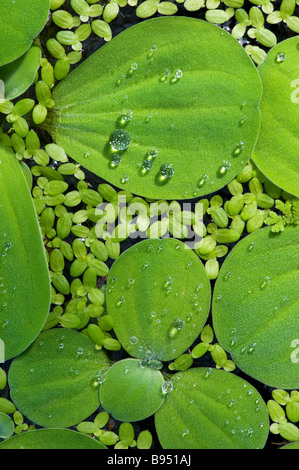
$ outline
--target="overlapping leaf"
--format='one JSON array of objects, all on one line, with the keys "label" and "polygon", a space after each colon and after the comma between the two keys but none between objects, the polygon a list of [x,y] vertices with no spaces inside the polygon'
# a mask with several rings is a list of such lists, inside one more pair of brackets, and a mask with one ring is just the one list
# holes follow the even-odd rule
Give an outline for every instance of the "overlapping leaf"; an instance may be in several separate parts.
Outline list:
[{"label": "overlapping leaf", "polygon": [[34,343],[21,355],[14,360],[9,370],[9,381],[11,397],[17,408],[27,417],[35,423],[45,427],[69,427],[78,423],[92,414],[99,407],[98,387],[102,376],[110,366],[110,362],[103,352],[95,350],[94,345],[86,336],[74,330],[51,329],[41,333]]},{"label": "overlapping leaf", "polygon": [[28,2],[28,0],[1,0],[0,23],[0,42],[1,46],[0,57],[0,66],[7,64],[17,59],[27,51],[31,45],[34,38],[41,32],[46,22],[49,12],[50,0],[36,0],[33,2]]},{"label": "overlapping leaf", "polygon": [[4,84],[4,96],[6,100],[12,100],[23,94],[32,84],[35,78],[38,69],[40,65],[41,54],[41,50],[39,46],[32,46],[26,53],[16,60],[4,66],[0,67],[0,80],[3,80]]},{"label": "overlapping leaf", "polygon": [[172,377],[173,389],[167,396],[163,405],[155,415],[156,429],[160,443],[164,449],[250,449],[263,448],[267,440],[269,420],[266,406],[260,394],[246,381],[230,373],[221,370],[202,368],[194,368],[178,373]]},{"label": "overlapping leaf", "polygon": [[150,198],[184,199],[213,192],[225,186],[245,165],[255,146],[260,124],[259,102],[261,98],[262,89],[259,76],[251,60],[237,41],[219,27],[197,19],[180,17],[160,17],[143,22],[126,30],[91,56],[56,87],[52,97],[56,103],[51,131],[53,137],[71,157],[90,170],[119,187],[123,185],[132,192]]},{"label": "overlapping leaf", "polygon": [[48,315],[50,303],[50,278],[40,231],[32,199],[23,173],[18,162],[15,157],[13,152],[9,147],[0,146],[0,215],[1,219],[0,240],[0,337],[5,345],[5,360],[15,356],[26,349],[40,332]]},{"label": "overlapping leaf", "polygon": [[270,50],[264,63],[258,67],[263,86],[263,96],[261,104],[261,111],[262,117],[261,128],[257,144],[252,158],[258,167],[272,182],[286,191],[299,197],[299,96],[299,35],[281,42]]},{"label": "overlapping leaf", "polygon": [[57,449],[105,449],[106,447],[98,441],[84,434],[68,429],[39,429],[16,435],[9,439],[7,439],[0,443],[0,449]]},{"label": "overlapping leaf", "polygon": [[299,226],[288,226],[283,232],[273,233],[268,226],[249,235],[237,244],[224,262],[215,285],[212,309],[214,330],[218,341],[224,349],[230,352],[234,361],[239,368],[249,375],[260,381],[276,388],[289,389],[299,388],[299,301],[298,297],[299,281],[298,271],[299,261]]}]

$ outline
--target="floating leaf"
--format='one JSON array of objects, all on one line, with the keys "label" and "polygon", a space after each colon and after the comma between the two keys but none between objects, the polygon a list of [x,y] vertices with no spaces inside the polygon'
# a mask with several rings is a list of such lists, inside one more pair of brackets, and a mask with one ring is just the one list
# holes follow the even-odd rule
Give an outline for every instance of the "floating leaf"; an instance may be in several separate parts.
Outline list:
[{"label": "floating leaf", "polygon": [[36,214],[29,189],[22,170],[11,149],[0,145],[0,211],[1,219],[0,242],[0,337],[5,342],[5,360],[9,359],[23,351],[32,343],[42,329],[48,315],[50,303],[50,284],[49,273],[40,231]]},{"label": "floating leaf", "polygon": [[114,330],[121,344],[131,356],[142,359],[165,361],[171,360],[177,357],[185,351],[199,335],[205,323],[209,313],[211,292],[210,283],[203,265],[197,255],[183,243],[171,238],[144,240],[124,252],[113,264],[109,274],[107,286],[107,310],[114,320]]},{"label": "floating leaf", "polygon": [[105,449],[106,447],[100,442],[84,434],[68,429],[53,429],[50,428],[46,429],[39,429],[25,432],[14,436],[9,439],[7,439],[0,443],[0,449]]},{"label": "floating leaf", "polygon": [[0,57],[0,66],[7,64],[17,59],[27,51],[31,45],[34,38],[41,32],[46,22],[49,12],[50,0],[36,0],[33,2],[28,2],[28,0],[1,0],[0,27],[0,42],[1,46]]},{"label": "floating leaf", "polygon": [[4,95],[6,100],[12,100],[23,94],[33,83],[38,69],[40,65],[41,55],[41,50],[39,46],[32,46],[26,53],[16,60],[4,66],[0,67],[0,79],[4,81]]},{"label": "floating leaf", "polygon": [[173,389],[166,399],[163,405],[155,415],[155,424],[160,443],[164,449],[250,449],[263,448],[267,440],[269,420],[266,406],[260,394],[246,381],[230,373],[220,370],[204,368],[194,368],[178,373],[172,377]]},{"label": "floating leaf", "polygon": [[95,349],[93,343],[84,335],[73,330],[63,329],[53,329],[41,333],[34,343],[21,355],[14,359],[10,368],[8,379],[10,386],[11,398],[19,410],[33,422],[45,427],[69,427],[76,424],[85,419],[95,411],[99,405],[98,389],[102,376],[110,366],[110,362],[104,353]]},{"label": "floating leaf", "polygon": [[104,409],[115,418],[121,421],[132,422],[142,420],[152,415],[159,409],[163,402],[164,398],[161,387],[164,381],[162,374],[157,370],[142,364],[140,360],[132,359],[125,359],[114,364],[108,371],[105,377],[105,380],[100,389],[100,400]]},{"label": "floating leaf", "polygon": [[299,328],[298,299],[299,279],[298,274],[299,252],[299,226],[289,226],[279,233],[272,233],[270,227],[261,229],[245,237],[235,246],[224,262],[215,285],[212,310],[214,330],[218,341],[225,350],[231,353],[233,360],[238,367],[247,374],[264,383],[273,387],[285,389],[295,389],[299,387]]},{"label": "floating leaf", "polygon": [[263,86],[263,97],[261,103],[261,109],[262,117],[260,134],[252,158],[258,167],[272,182],[286,191],[298,197],[299,193],[299,80],[299,36],[281,42],[270,50],[265,61],[258,68]]},{"label": "floating leaf", "polygon": [[55,88],[53,98],[56,104],[52,117],[51,133],[56,142],[63,147],[69,155],[85,167],[118,187],[123,187],[136,194],[151,198],[184,199],[213,192],[223,187],[241,171],[253,151],[260,125],[260,113],[258,107],[262,91],[260,79],[254,65],[237,40],[217,26],[198,19],[182,17],[160,17],[145,21],[127,29],[91,56]]},{"label": "floating leaf", "polygon": [[13,421],[11,419],[7,414],[0,412],[0,438],[4,438],[5,439],[11,437],[14,432],[14,428],[15,429]]}]

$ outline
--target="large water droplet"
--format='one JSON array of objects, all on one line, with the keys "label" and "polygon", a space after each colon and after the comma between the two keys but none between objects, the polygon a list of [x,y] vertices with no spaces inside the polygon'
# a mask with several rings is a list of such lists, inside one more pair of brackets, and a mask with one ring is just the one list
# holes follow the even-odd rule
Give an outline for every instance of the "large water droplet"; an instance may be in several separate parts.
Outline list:
[{"label": "large water droplet", "polygon": [[131,338],[130,336],[130,342],[133,346],[134,345],[138,343],[138,338],[136,336],[132,336]]},{"label": "large water droplet", "polygon": [[165,395],[169,394],[173,389],[173,383],[170,381],[164,381],[164,382],[161,387],[162,394]]},{"label": "large water droplet", "polygon": [[125,130],[121,129],[117,129],[111,133],[109,142],[111,146],[114,151],[119,150],[124,150],[128,148],[131,142],[131,139],[129,133]]}]

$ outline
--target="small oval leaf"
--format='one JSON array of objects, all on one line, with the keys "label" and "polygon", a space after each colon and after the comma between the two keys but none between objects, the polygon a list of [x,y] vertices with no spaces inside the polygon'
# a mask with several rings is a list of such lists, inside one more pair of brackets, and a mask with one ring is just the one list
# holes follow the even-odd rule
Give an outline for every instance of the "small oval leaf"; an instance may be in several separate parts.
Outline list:
[{"label": "small oval leaf", "polygon": [[154,414],[160,407],[164,400],[161,387],[164,381],[162,375],[159,371],[147,366],[143,366],[140,360],[132,359],[125,359],[114,364],[108,371],[105,377],[105,380],[100,389],[100,401],[104,409],[116,419],[126,422],[132,422],[142,420]]},{"label": "small oval leaf", "polygon": [[180,241],[170,238],[145,240],[126,250],[113,264],[109,274],[107,286],[107,308],[114,321],[114,330],[121,344],[131,356],[143,359],[166,361],[174,359],[184,352],[199,335],[207,319],[209,313],[211,292],[210,282],[202,263],[195,253]]}]

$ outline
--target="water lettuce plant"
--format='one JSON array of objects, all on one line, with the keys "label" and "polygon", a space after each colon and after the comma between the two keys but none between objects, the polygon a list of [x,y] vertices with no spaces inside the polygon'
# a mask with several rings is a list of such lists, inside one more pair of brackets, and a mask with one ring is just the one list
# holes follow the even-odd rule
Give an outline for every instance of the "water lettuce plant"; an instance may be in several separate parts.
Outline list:
[{"label": "water lettuce plant", "polygon": [[106,2],[79,0],[2,0],[0,16],[0,300],[0,449],[168,449],[295,449],[299,446],[299,327],[298,304],[299,211],[298,142],[298,1],[286,0],[277,2],[250,0],[201,1],[117,0]]},{"label": "water lettuce plant", "polygon": [[55,141],[66,149],[67,153],[84,166],[118,187],[124,186],[128,190],[145,197],[175,199],[186,199],[207,194],[218,190],[234,178],[243,168],[255,145],[260,125],[260,113],[258,107],[262,91],[260,79],[254,66],[242,47],[226,32],[206,22],[191,18],[175,17],[149,20],[126,30],[92,55],[55,88],[53,95],[55,103],[50,131]]}]

